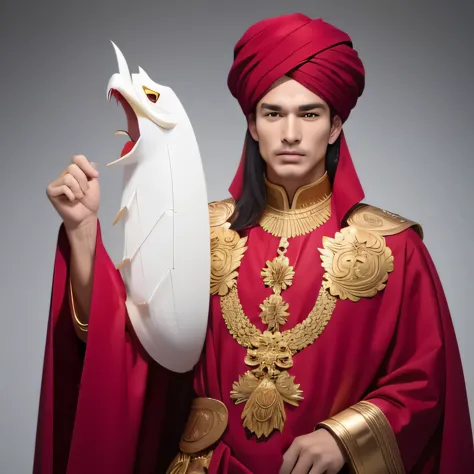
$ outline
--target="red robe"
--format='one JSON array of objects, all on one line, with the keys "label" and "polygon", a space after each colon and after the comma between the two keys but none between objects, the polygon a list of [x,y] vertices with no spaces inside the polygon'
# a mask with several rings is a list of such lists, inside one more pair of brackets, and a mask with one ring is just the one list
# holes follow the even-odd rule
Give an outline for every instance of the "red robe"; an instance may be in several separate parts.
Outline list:
[{"label": "red robe", "polygon": [[[415,473],[439,473],[468,472],[473,465],[472,435],[461,363],[452,322],[436,270],[421,239],[412,229],[385,238],[396,260],[386,289],[372,298],[353,303],[348,300],[338,301],[330,322],[317,340],[294,357],[294,365],[290,372],[305,394],[299,407],[286,406],[287,419],[283,433],[274,433],[266,443],[247,439],[240,418],[244,405],[235,405],[228,395],[234,381],[248,369],[244,362],[246,350],[232,339],[223,321],[218,296],[212,296],[209,329],[203,356],[195,371],[194,386],[197,395],[223,400],[229,411],[228,427],[212,458],[210,473],[257,473],[278,472],[284,453],[295,437],[312,431],[317,423],[362,400],[370,400],[382,409],[395,432],[406,470]],[[60,231],[55,266],[40,404],[34,474],[67,473],[72,474],[113,472],[119,474],[162,472],[177,452],[177,441],[186,418],[191,397],[191,374],[173,374],[149,359],[130,330],[124,303],[125,293],[121,278],[103,247],[99,226],[97,241],[94,283],[87,346],[74,333],[67,297],[68,247],[64,229]],[[310,234],[291,239],[286,255],[295,271],[293,285],[285,291],[285,300],[290,306],[290,316],[283,329],[289,329],[306,317],[314,304],[323,274],[319,256],[322,235],[333,236],[338,229],[337,221],[333,218]],[[238,280],[239,295],[244,311],[260,330],[265,328],[259,317],[258,305],[272,292],[263,285],[260,273],[266,261],[275,258],[279,239],[256,226],[248,232],[248,248],[241,263]]]}]

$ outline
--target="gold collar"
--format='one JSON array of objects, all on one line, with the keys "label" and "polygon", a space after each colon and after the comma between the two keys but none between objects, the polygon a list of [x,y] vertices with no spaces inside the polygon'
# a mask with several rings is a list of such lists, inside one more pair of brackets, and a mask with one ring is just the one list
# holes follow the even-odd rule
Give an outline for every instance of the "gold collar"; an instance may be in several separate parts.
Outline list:
[{"label": "gold collar", "polygon": [[291,204],[289,202],[288,196],[284,187],[271,182],[265,177],[267,207],[264,214],[260,221],[260,226],[265,230],[275,236],[290,238],[301,235],[307,234],[323,224],[330,218],[331,212],[331,185],[326,172],[321,178],[314,182],[300,187],[296,192]]}]

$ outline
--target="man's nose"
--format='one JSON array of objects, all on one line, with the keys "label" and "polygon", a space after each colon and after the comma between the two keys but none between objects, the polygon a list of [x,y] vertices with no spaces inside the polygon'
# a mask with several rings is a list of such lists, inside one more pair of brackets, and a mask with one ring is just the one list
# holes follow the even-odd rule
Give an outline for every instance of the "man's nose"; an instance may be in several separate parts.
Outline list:
[{"label": "man's nose", "polygon": [[283,141],[289,144],[299,143],[301,140],[301,130],[296,117],[292,116],[287,116],[285,122],[284,120],[284,125],[282,133],[282,141]]}]

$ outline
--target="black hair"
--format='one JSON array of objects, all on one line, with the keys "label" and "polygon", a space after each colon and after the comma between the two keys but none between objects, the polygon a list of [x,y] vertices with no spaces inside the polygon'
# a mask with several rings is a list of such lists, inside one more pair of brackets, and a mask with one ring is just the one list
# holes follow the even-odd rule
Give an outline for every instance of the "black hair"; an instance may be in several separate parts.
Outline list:
[{"label": "black hair", "polygon": [[[266,204],[266,192],[264,176],[266,167],[265,162],[260,154],[258,142],[254,140],[248,129],[245,139],[245,151],[242,190],[241,195],[236,204],[234,212],[230,219],[232,229],[238,232],[255,225],[259,222],[265,210]],[[332,186],[339,161],[340,141],[340,134],[338,138],[333,144],[328,144],[325,160],[325,166]],[[335,114],[331,110],[331,121]]]}]

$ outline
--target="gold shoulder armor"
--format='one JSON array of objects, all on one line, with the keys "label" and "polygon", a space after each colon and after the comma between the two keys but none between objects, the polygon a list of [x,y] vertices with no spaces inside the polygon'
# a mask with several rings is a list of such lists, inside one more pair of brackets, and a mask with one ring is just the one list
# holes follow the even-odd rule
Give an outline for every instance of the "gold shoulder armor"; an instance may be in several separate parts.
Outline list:
[{"label": "gold shoulder armor", "polygon": [[223,200],[210,202],[208,205],[210,222],[210,228],[215,227],[223,225],[229,218],[233,214],[235,207],[235,202],[233,198],[228,198]]},{"label": "gold shoulder armor", "polygon": [[365,204],[358,204],[349,214],[346,220],[346,225],[332,238],[323,237],[323,249],[320,249],[322,265],[325,270],[323,286],[334,296],[356,302],[363,298],[370,298],[386,288],[389,275],[393,270],[395,262],[390,248],[386,246],[385,236],[394,235],[412,227],[423,239],[423,232],[420,225],[391,212]]},{"label": "gold shoulder armor", "polygon": [[423,238],[423,230],[420,224],[405,218],[397,214],[363,203],[357,205],[352,211],[347,219],[347,225],[353,225],[361,229],[379,234],[384,236],[395,235],[411,227]]},{"label": "gold shoulder armor", "polygon": [[238,269],[246,249],[247,237],[241,238],[238,232],[230,229],[230,223],[226,223],[235,210],[235,201],[231,198],[218,201],[209,202],[210,233],[211,247],[211,274],[210,291],[211,295],[225,296],[231,288],[236,285],[238,274]]}]

